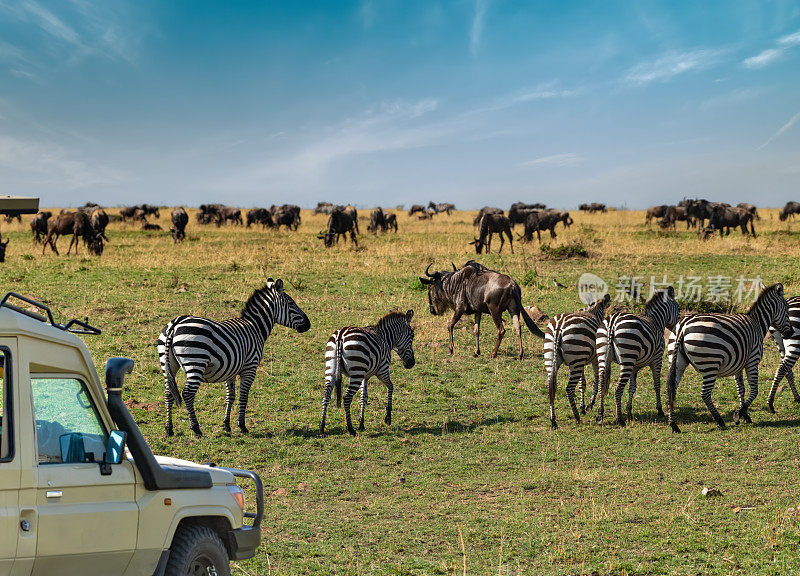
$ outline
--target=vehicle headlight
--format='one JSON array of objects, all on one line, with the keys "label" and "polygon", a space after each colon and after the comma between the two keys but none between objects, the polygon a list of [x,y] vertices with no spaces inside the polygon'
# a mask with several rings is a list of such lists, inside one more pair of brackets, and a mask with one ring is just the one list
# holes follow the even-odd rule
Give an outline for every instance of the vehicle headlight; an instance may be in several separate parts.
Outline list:
[{"label": "vehicle headlight", "polygon": [[242,488],[237,485],[229,485],[228,487],[229,491],[242,510],[243,512],[245,508],[245,497]]}]

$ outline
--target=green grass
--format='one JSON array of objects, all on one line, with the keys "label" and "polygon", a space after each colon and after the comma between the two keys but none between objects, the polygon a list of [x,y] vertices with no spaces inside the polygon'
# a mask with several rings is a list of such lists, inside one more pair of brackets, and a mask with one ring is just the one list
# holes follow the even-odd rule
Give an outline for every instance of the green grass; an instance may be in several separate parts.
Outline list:
[{"label": "green grass", "polygon": [[[538,243],[515,244],[515,253],[476,255],[467,242],[473,238],[472,214],[460,213],[421,223],[401,215],[398,235],[361,235],[358,251],[345,244],[326,251],[315,237],[325,220],[305,212],[298,233],[198,227],[192,217],[187,243],[174,247],[167,234],[145,233],[124,225],[113,225],[103,258],[40,256],[23,225],[3,225],[3,235],[11,238],[7,261],[1,269],[5,287],[46,300],[64,318],[87,316],[105,331],[102,336],[85,338],[100,372],[108,356],[132,357],[137,363],[123,396],[137,403],[133,413],[156,453],[258,470],[266,484],[264,541],[256,557],[237,566],[245,574],[464,574],[485,574],[746,575],[798,574],[799,517],[785,513],[800,502],[797,443],[798,410],[787,390],[776,398],[776,416],[765,412],[765,397],[779,359],[774,343],[767,342],[752,424],[717,430],[700,398],[697,372],[687,371],[677,396],[682,434],[674,436],[656,416],[650,375],[642,372],[634,405],[635,421],[623,429],[613,424],[613,400],[601,428],[590,414],[579,426],[573,422],[563,389],[567,374],[562,370],[556,407],[561,428],[551,432],[540,341],[525,333],[526,359],[515,360],[515,343],[509,331],[497,359],[472,357],[472,321],[458,325],[454,357],[447,355],[446,318],[431,316],[418,278],[430,261],[442,270],[471,258],[512,275],[522,286],[524,301],[552,315],[582,307],[574,287],[582,272],[593,271],[614,286],[617,275],[760,275],[767,282],[784,281],[788,295],[800,294],[800,267],[796,259],[796,234],[766,209],[754,241],[735,234],[702,242],[691,232],[666,233],[644,228],[642,213],[613,212],[594,216],[575,215],[576,224],[549,244],[555,248],[580,242],[590,258],[551,259],[540,251]],[[163,384],[154,343],[159,332],[174,315],[191,313],[222,319],[236,314],[249,293],[269,276],[283,278],[290,293],[311,318],[312,330],[300,335],[279,326],[270,337],[248,407],[249,435],[223,433],[224,385],[203,385],[196,401],[204,438],[194,440],[183,408],[176,412],[174,439],[164,438]],[[365,432],[353,439],[346,433],[342,410],[329,411],[326,438],[318,438],[325,341],[338,326],[371,324],[391,308],[415,308],[417,366],[407,372],[394,357],[395,400],[392,426],[384,425],[385,389],[372,380]],[[729,423],[737,400],[732,379],[721,379],[713,397]],[[484,318],[481,349],[490,350],[497,332]],[[720,490],[720,497],[701,496],[705,486]],[[571,289],[554,288],[553,278]]]}]

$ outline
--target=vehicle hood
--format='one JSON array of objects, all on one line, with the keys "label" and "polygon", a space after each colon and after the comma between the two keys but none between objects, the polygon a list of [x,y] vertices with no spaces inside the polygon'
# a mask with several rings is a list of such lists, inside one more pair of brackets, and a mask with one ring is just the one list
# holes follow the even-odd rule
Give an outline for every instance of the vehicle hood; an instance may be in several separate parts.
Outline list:
[{"label": "vehicle hood", "polygon": [[235,484],[235,478],[231,473],[223,469],[200,464],[185,460],[163,456],[155,456],[155,457],[160,466],[165,466],[208,471],[212,478],[212,482],[216,485],[231,484]]}]

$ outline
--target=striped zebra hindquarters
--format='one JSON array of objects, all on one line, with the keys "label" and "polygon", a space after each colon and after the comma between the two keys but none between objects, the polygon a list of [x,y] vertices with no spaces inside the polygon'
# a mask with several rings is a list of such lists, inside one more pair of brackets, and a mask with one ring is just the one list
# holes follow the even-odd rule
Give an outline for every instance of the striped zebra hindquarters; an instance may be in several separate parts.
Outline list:
[{"label": "striped zebra hindquarters", "polygon": [[[735,376],[740,408],[734,411],[734,423],[738,424],[740,418],[747,422],[751,422],[748,411],[758,392],[758,367],[763,355],[763,343],[769,327],[774,326],[785,339],[793,337],[793,330],[789,320],[789,307],[783,295],[783,285],[778,283],[764,289],[749,310],[743,314],[696,314],[682,319],[677,327],[674,340],[670,339],[670,345],[673,349],[668,379],[669,423],[674,432],[680,432],[675,411],[676,391],[684,372],[690,364],[697,369],[703,380],[701,397],[718,426],[725,429],[725,423],[713,402],[712,391],[718,377]],[[751,393],[746,399],[743,374],[746,374]]]},{"label": "striped zebra hindquarters", "polygon": [[796,403],[800,403],[800,396],[796,388],[793,373],[793,368],[800,356],[800,297],[794,297],[787,300],[789,308],[789,320],[794,332],[791,338],[783,338],[778,330],[771,326],[769,330],[778,347],[781,357],[781,362],[775,373],[768,397],[767,408],[770,413],[775,414],[774,403],[780,381],[785,376]]},{"label": "striped zebra hindquarters", "polygon": [[557,386],[557,373],[561,364],[568,365],[570,372],[566,392],[576,423],[580,423],[580,416],[575,397],[575,388],[581,385],[581,413],[585,413],[585,366],[591,362],[594,369],[594,394],[590,405],[593,405],[598,389],[598,381],[597,358],[595,346],[597,331],[603,320],[610,297],[607,293],[604,298],[596,302],[588,308],[576,312],[560,314],[550,320],[545,332],[544,353],[545,366],[548,376],[548,395],[550,406],[551,427],[554,431],[558,427],[555,412],[555,398]]}]

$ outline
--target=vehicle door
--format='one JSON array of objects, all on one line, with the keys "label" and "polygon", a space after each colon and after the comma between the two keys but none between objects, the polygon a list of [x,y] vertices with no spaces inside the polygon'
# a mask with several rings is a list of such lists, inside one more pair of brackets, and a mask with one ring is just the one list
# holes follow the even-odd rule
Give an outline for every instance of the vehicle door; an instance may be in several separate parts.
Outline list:
[{"label": "vehicle door", "polygon": [[38,513],[38,535],[36,559],[33,568],[33,574],[122,574],[135,551],[138,528],[138,507],[135,501],[135,478],[132,464],[126,459],[112,467],[109,475],[102,474],[100,464],[104,459],[108,438],[108,431],[98,413],[96,402],[103,401],[93,397],[80,375],[31,374],[31,391],[33,402],[38,459],[36,504]]},{"label": "vehicle door", "polygon": [[11,574],[15,561],[20,535],[22,529],[20,513],[19,496],[21,481],[20,458],[16,456],[14,437],[16,421],[14,410],[14,373],[14,364],[16,345],[16,338],[0,338],[0,575]]}]

